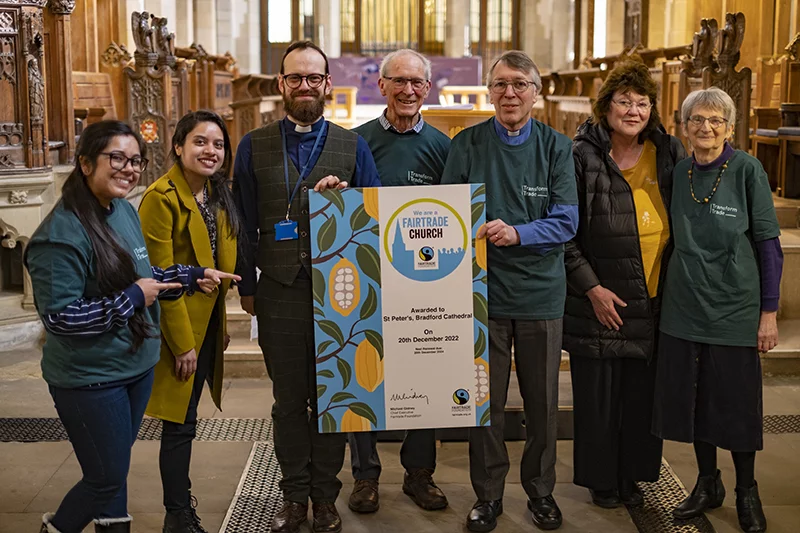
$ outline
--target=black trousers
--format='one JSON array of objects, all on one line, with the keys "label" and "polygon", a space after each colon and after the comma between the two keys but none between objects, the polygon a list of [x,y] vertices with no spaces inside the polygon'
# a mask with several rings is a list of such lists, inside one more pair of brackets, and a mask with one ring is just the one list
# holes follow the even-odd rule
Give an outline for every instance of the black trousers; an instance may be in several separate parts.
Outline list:
[{"label": "black trousers", "polygon": [[290,286],[285,286],[262,274],[259,281],[256,297],[256,312],[258,320],[259,344],[263,353],[268,373],[273,383],[274,402],[272,411],[275,451],[283,475],[279,484],[285,500],[306,503],[310,497],[313,502],[335,502],[342,485],[337,476],[344,462],[346,435],[341,433],[322,434],[318,431],[314,329],[312,283],[307,277],[300,277]]},{"label": "black trousers", "polygon": [[193,387],[184,423],[180,424],[164,420],[163,422],[159,461],[163,492],[163,502],[167,511],[176,511],[190,506],[190,493],[191,483],[189,474],[193,441],[196,435],[197,417],[197,409],[205,383],[213,372],[219,323],[218,311],[215,305],[208,326],[207,333],[197,357],[197,365]]},{"label": "black trousers", "polygon": [[502,499],[510,462],[504,438],[505,407],[509,385],[513,345],[517,376],[523,401],[526,427],[526,441],[520,465],[522,486],[529,498],[545,497],[552,493],[556,480],[555,474],[558,400],[558,384],[562,339],[562,319],[546,320],[528,320],[494,319],[489,317],[490,393],[491,427],[470,428],[469,436],[470,479],[477,498],[484,501]]},{"label": "black trousers", "polygon": [[658,480],[662,453],[662,441],[651,434],[651,426],[656,370],[655,362],[648,364],[646,360],[619,358],[600,359],[570,355],[573,396],[574,422],[574,483],[594,490],[616,489],[620,479],[651,482]]},{"label": "black trousers", "polygon": [[[436,458],[435,433],[434,429],[407,430],[400,452],[401,463],[405,470],[410,472],[421,469],[435,470]],[[352,471],[354,479],[359,480],[369,479],[378,481],[381,471],[381,464],[377,449],[377,432],[361,432],[349,434]]]}]

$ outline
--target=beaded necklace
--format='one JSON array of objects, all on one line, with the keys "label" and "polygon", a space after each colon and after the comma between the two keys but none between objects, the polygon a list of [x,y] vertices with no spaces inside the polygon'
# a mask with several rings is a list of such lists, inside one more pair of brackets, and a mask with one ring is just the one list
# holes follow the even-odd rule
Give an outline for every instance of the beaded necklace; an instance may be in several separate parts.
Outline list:
[{"label": "beaded necklace", "polygon": [[702,205],[709,202],[717,190],[723,175],[728,166],[729,159],[725,161],[720,168],[720,170],[715,183],[709,195],[700,200],[696,196],[694,190],[692,177],[695,163],[694,158],[692,158],[691,166],[688,172],[688,175],[692,199],[697,203]]}]

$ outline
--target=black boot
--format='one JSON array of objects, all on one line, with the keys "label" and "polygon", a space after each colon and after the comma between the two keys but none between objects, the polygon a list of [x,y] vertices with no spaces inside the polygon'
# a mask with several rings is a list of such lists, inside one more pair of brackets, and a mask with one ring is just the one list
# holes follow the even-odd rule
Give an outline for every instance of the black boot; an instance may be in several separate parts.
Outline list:
[{"label": "black boot", "polygon": [[195,510],[197,503],[195,496],[190,496],[190,505],[178,511],[168,511],[165,516],[162,533],[208,533],[200,524],[200,520]]},{"label": "black boot", "polygon": [[724,501],[725,491],[721,478],[721,472],[717,470],[715,476],[699,476],[696,484],[690,496],[685,499],[677,508],[673,510],[673,515],[676,519],[685,520],[697,517],[701,515],[708,509],[712,509],[720,507]]},{"label": "black boot", "polygon": [[738,518],[741,529],[747,533],[758,533],[767,531],[767,523],[759,496],[757,483],[754,482],[753,486],[745,489],[736,487],[736,505]]},{"label": "black boot", "polygon": [[109,522],[95,520],[95,533],[130,533],[131,529],[131,519]]}]

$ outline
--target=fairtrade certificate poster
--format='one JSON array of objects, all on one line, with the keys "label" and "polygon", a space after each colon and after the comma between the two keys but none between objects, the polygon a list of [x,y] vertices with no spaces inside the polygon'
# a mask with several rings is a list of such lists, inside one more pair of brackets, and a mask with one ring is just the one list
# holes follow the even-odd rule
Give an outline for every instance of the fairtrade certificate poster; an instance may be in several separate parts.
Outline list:
[{"label": "fairtrade certificate poster", "polygon": [[485,219],[485,187],[481,184],[375,188],[310,193],[310,202],[318,409],[321,432],[344,432],[428,428],[467,427],[490,424],[486,242],[474,238]]}]

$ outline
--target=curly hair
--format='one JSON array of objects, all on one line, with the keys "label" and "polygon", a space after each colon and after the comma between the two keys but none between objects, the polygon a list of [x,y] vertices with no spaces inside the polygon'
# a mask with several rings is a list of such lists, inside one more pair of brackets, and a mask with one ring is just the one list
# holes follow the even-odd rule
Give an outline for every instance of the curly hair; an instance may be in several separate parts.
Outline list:
[{"label": "curly hair", "polygon": [[613,69],[608,75],[600,89],[597,97],[592,106],[592,123],[599,124],[611,132],[607,117],[614,95],[619,92],[623,93],[632,91],[649,98],[651,106],[649,121],[639,136],[639,141],[643,142],[653,130],[657,129],[661,122],[657,104],[658,86],[650,74],[648,67],[644,63],[633,61],[626,61]]}]

